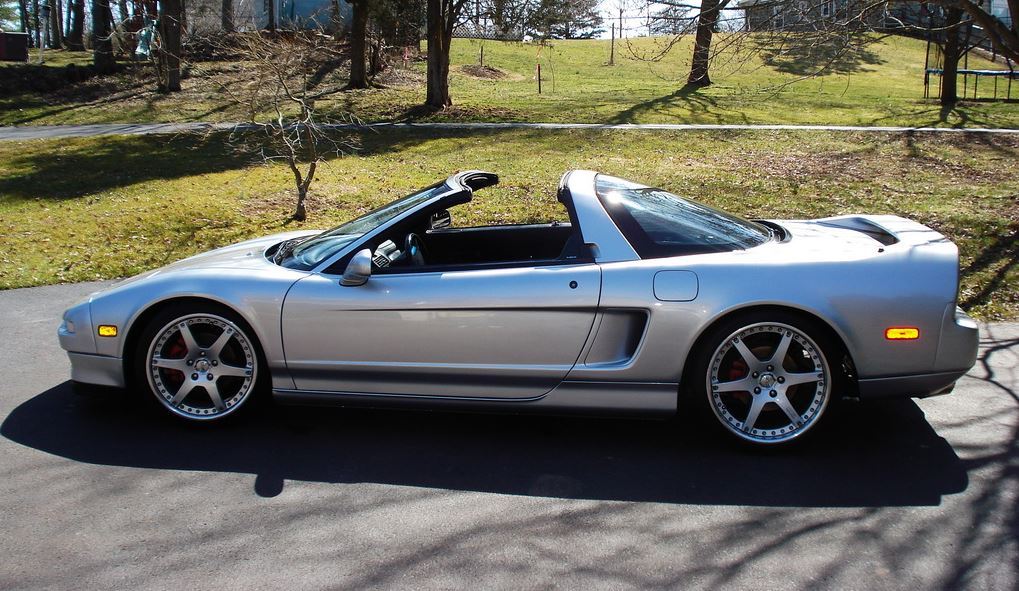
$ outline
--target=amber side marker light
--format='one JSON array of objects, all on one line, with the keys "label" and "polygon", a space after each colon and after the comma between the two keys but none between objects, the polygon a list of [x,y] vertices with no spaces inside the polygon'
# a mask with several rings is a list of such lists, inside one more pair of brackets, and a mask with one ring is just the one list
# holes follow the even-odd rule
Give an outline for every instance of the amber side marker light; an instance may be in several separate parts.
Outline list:
[{"label": "amber side marker light", "polygon": [[113,325],[98,325],[98,335],[104,337],[116,337],[118,333],[117,327]]},{"label": "amber side marker light", "polygon": [[912,327],[891,327],[886,329],[885,334],[885,338],[889,340],[915,340],[919,338],[919,332],[918,328]]}]

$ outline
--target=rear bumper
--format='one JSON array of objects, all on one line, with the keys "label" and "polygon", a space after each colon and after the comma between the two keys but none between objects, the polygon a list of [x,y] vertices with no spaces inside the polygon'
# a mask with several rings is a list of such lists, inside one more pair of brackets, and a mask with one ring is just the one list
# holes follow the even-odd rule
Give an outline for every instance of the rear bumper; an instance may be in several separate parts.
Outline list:
[{"label": "rear bumper", "polygon": [[922,374],[878,377],[874,378],[859,378],[858,383],[859,395],[861,399],[870,399],[894,397],[927,397],[950,393],[954,387],[955,382],[969,371],[976,362],[979,344],[979,330],[977,324],[959,308],[953,305],[946,309],[939,340],[934,371]]},{"label": "rear bumper", "polygon": [[896,376],[879,378],[859,379],[858,384],[859,395],[861,399],[875,399],[897,397],[929,397],[951,392],[957,380],[969,370],[960,370],[949,372],[904,376]]},{"label": "rear bumper", "polygon": [[123,368],[123,359],[116,357],[72,352],[68,352],[68,356],[71,363],[71,379],[75,382],[110,387],[123,388],[126,384]]}]

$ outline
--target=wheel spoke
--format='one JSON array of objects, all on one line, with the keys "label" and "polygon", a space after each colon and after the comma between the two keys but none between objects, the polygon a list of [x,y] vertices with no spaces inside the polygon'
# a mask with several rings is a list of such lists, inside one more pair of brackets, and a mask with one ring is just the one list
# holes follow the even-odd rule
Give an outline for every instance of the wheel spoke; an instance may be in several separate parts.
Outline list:
[{"label": "wheel spoke", "polygon": [[228,328],[224,328],[223,332],[209,348],[209,353],[211,357],[219,359],[218,358],[222,350],[232,337],[233,333],[232,329]]},{"label": "wheel spoke", "polygon": [[187,380],[183,382],[171,401],[170,404],[175,407],[181,404],[188,395],[194,389],[194,382]]},{"label": "wheel spoke", "polygon": [[733,381],[717,383],[718,384],[713,385],[713,390],[720,392],[727,392],[752,391],[754,386],[754,382],[750,377]]},{"label": "wheel spoke", "polygon": [[786,415],[794,427],[799,427],[802,421],[801,417],[796,411],[788,399],[785,394],[780,394],[773,400]]},{"label": "wheel spoke", "polygon": [[247,376],[250,369],[245,367],[237,367],[220,363],[220,365],[214,370],[217,375],[226,376],[244,377]]},{"label": "wheel spoke", "polygon": [[741,339],[734,341],[734,347],[740,354],[749,367],[753,368],[756,365],[760,363],[760,359],[753,354]]},{"label": "wheel spoke", "polygon": [[820,372],[805,372],[803,373],[784,373],[784,382],[787,387],[795,385],[820,381]]},{"label": "wheel spoke", "polygon": [[159,357],[154,357],[152,360],[152,366],[164,369],[176,370],[182,372],[188,371],[188,367],[185,359],[171,359]]},{"label": "wheel spoke", "polygon": [[783,362],[787,354],[790,345],[793,339],[792,338],[791,333],[783,333],[780,341],[771,359],[771,362],[777,370],[783,367]]},{"label": "wheel spoke", "polygon": [[[161,403],[173,414],[195,420],[215,420],[234,411],[249,397],[255,386],[253,377],[258,369],[257,352],[244,332],[229,320],[215,315],[198,313],[183,315],[165,325],[161,333],[151,341],[147,370],[150,387]],[[221,377],[228,377],[223,389],[218,385]],[[230,361],[221,359],[225,353]]]},{"label": "wheel spoke", "polygon": [[766,403],[766,402],[762,396],[754,396],[751,406],[748,412],[748,415],[743,424],[743,431],[750,431],[756,423],[760,413]]},{"label": "wheel spoke", "polygon": [[223,411],[226,407],[222,399],[215,381],[210,381],[202,385],[204,387],[215,407],[219,411]]},{"label": "wheel spoke", "polygon": [[181,323],[179,326],[179,331],[187,349],[188,355],[193,355],[200,349],[194,337],[189,326],[185,323]]}]

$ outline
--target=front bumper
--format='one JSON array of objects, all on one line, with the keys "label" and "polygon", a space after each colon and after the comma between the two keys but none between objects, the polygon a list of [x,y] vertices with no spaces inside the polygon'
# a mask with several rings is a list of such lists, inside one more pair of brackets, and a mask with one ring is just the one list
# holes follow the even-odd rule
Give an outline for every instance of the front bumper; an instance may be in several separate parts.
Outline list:
[{"label": "front bumper", "polygon": [[99,355],[71,352],[67,352],[71,363],[71,379],[76,382],[110,387],[123,388],[126,384],[122,358]]}]

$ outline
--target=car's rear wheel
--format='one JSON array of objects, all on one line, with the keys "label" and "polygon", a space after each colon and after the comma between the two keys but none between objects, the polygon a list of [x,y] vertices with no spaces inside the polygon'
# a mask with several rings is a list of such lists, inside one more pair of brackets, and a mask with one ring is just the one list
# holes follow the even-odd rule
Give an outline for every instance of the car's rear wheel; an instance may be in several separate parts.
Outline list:
[{"label": "car's rear wheel", "polygon": [[159,406],[174,417],[195,422],[213,422],[237,413],[255,394],[259,384],[260,353],[247,325],[228,310],[210,306],[206,309],[187,310],[177,307],[166,310],[154,317],[139,342],[136,371],[139,384],[145,384]]},{"label": "car's rear wheel", "polygon": [[697,379],[702,380],[704,396],[715,418],[728,433],[756,446],[773,446],[791,443],[815,428],[831,405],[836,379],[832,372],[833,355],[837,348],[813,322],[790,313],[776,312],[735,318],[716,328],[709,337],[698,365]]}]

